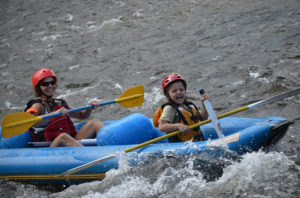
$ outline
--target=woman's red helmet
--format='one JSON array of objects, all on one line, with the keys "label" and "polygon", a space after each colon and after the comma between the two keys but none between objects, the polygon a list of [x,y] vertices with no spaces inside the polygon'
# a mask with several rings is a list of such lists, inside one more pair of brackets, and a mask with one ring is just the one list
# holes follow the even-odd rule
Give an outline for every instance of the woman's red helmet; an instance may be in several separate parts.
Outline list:
[{"label": "woman's red helmet", "polygon": [[166,95],[166,88],[172,83],[176,81],[182,81],[186,90],[187,86],[186,82],[182,76],[178,74],[174,73],[170,73],[172,74],[169,74],[163,79],[162,84],[162,88],[165,95]]},{"label": "woman's red helmet", "polygon": [[45,78],[49,77],[53,77],[55,80],[56,82],[57,80],[57,78],[55,74],[51,69],[50,69],[45,68],[41,69],[35,72],[32,77],[32,83],[35,94],[35,96],[40,96],[39,92],[37,88],[37,85],[38,87],[40,81]]}]

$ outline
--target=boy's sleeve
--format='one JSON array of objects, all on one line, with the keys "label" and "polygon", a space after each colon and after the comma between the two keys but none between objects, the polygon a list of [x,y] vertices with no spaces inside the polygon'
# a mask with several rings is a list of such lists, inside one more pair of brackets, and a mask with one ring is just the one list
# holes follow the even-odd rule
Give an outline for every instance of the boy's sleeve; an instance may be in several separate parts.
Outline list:
[{"label": "boy's sleeve", "polygon": [[171,123],[173,122],[176,114],[176,110],[170,105],[166,105],[164,108],[162,113],[158,122],[161,123],[162,120],[167,121]]}]

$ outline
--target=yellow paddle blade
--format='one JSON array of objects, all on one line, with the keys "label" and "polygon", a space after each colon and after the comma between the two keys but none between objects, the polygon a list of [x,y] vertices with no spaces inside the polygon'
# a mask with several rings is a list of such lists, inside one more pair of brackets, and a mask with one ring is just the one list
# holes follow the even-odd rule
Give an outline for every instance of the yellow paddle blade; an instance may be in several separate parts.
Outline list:
[{"label": "yellow paddle blade", "polygon": [[42,117],[40,116],[37,117],[31,114],[24,112],[16,112],[18,113],[9,114],[4,117],[2,121],[2,136],[3,138],[7,138],[18,135],[25,132],[27,130],[31,127],[36,123],[42,120]]},{"label": "yellow paddle blade", "polygon": [[119,98],[115,99],[115,102],[118,103],[124,107],[127,108],[135,107],[140,106],[143,104],[144,98],[144,89],[143,85],[139,85],[128,89],[124,92],[123,93]]}]

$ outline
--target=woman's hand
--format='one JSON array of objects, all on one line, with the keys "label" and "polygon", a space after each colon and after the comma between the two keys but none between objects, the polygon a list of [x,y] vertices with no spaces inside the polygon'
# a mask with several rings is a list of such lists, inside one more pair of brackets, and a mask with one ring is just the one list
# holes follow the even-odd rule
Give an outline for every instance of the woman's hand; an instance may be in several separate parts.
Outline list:
[{"label": "woman's hand", "polygon": [[69,111],[64,107],[63,107],[58,110],[57,111],[57,112],[61,112],[62,114],[62,116],[68,116],[69,115]]},{"label": "woman's hand", "polygon": [[98,101],[91,101],[91,105],[93,105],[93,106],[92,110],[96,109],[99,105]]}]

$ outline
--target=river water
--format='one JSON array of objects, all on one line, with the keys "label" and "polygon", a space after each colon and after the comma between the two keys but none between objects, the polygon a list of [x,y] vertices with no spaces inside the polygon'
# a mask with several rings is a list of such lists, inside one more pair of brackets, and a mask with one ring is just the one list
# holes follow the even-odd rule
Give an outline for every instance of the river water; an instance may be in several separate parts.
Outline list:
[{"label": "river water", "polygon": [[[74,108],[86,105],[92,99],[103,101],[115,99],[128,88],[141,84],[145,86],[145,101],[141,107],[127,109],[116,104],[99,108],[91,116],[103,120],[118,119],[135,112],[139,112],[151,117],[158,106],[165,101],[161,89],[162,78],[168,73],[175,72],[182,74],[188,84],[187,92],[190,100],[200,106],[198,89],[205,89],[218,115],[237,108],[300,87],[300,4],[298,0],[224,0],[220,1],[202,0],[101,0],[74,0],[70,1],[56,0],[51,1],[33,0],[20,1],[16,0],[0,0],[0,53],[1,91],[0,116],[1,120],[7,113],[22,111],[29,99],[33,98],[31,79],[33,72],[42,67],[49,67],[57,73],[59,81],[57,97],[64,97]],[[300,171],[300,122],[299,118],[300,106],[300,95],[272,104],[239,113],[234,116],[260,117],[265,116],[282,116],[295,121],[286,134],[268,153],[261,151],[217,162],[203,154],[194,156],[156,159],[151,163],[132,167],[124,161],[120,161],[120,169],[109,171],[106,180],[71,186],[65,189],[42,188],[31,185],[5,181],[0,182],[0,197],[177,197],[300,197],[299,181]],[[218,173],[216,177],[208,178],[214,171]]]}]

